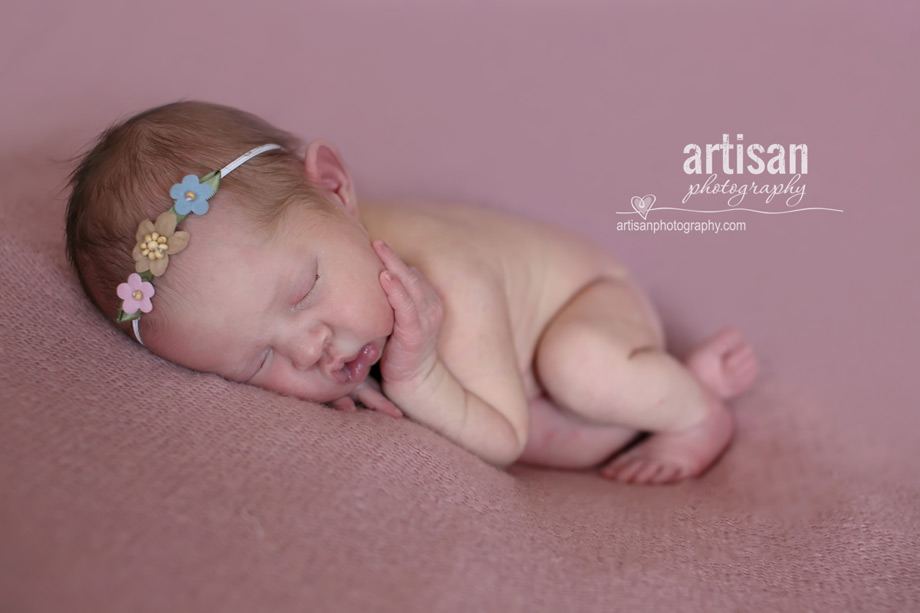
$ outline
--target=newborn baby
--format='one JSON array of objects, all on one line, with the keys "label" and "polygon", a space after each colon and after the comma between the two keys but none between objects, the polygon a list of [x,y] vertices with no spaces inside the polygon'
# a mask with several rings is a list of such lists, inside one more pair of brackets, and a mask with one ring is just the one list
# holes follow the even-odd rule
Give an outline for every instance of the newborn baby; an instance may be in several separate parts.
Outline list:
[{"label": "newborn baby", "polygon": [[[751,386],[759,366],[751,348],[737,329],[728,327],[695,349],[683,363],[667,353],[659,317],[623,266],[603,250],[561,230],[489,209],[450,205],[425,206],[357,200],[353,179],[335,145],[316,139],[304,149],[296,138],[252,115],[228,107],[198,102],[181,102],[149,110],[107,130],[73,173],[67,220],[67,249],[86,292],[102,312],[154,353],[183,366],[349,411],[359,405],[396,416],[405,414],[498,467],[517,462],[572,469],[600,466],[603,476],[629,483],[671,483],[702,474],[727,447],[733,432],[733,417],[725,402]],[[373,365],[379,362],[379,382],[368,376]],[[628,446],[641,433],[651,434],[637,444]]]}]

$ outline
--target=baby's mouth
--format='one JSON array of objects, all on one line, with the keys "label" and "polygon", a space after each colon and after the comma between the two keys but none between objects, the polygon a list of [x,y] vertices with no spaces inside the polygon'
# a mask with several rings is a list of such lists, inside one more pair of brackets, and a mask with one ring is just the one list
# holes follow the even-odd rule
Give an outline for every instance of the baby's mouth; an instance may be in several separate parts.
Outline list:
[{"label": "baby's mouth", "polygon": [[332,378],[338,383],[342,384],[346,383],[362,381],[368,374],[371,367],[380,357],[381,351],[374,343],[368,343],[359,351],[357,355],[343,364],[342,368],[331,373]]}]

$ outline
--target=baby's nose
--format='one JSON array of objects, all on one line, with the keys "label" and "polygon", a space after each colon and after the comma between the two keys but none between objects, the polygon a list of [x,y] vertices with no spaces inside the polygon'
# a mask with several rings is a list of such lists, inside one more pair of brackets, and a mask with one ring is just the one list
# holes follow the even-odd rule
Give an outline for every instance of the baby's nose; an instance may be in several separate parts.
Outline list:
[{"label": "baby's nose", "polygon": [[331,339],[331,329],[327,326],[319,324],[294,340],[291,355],[291,359],[295,367],[302,370],[314,366],[321,358],[325,348]]}]

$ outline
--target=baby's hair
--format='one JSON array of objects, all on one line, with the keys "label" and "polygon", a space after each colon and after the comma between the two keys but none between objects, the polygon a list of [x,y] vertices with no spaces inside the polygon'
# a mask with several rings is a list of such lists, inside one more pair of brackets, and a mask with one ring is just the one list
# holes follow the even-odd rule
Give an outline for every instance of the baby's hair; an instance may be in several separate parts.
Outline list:
[{"label": "baby's hair", "polygon": [[[134,269],[133,251],[138,224],[145,219],[153,221],[171,206],[170,187],[190,173],[201,177],[233,160],[247,150],[268,143],[278,143],[283,149],[264,153],[238,168],[227,181],[220,184],[219,206],[240,206],[257,229],[270,229],[292,202],[315,202],[320,192],[304,175],[299,139],[251,114],[225,106],[197,101],[182,101],[148,110],[105,130],[93,147],[80,161],[70,177],[71,194],[66,213],[66,249],[84,290],[98,308],[111,320],[115,319],[120,302],[115,290]],[[168,274],[156,286],[168,290]]]}]

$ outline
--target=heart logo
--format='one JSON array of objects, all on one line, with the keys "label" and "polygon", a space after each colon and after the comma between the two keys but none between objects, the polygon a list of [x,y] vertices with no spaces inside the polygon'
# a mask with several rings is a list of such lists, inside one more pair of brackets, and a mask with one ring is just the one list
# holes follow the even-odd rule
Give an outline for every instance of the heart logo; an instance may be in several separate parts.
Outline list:
[{"label": "heart logo", "polygon": [[642,197],[636,196],[631,197],[631,204],[633,209],[645,220],[649,211],[652,207],[656,200],[656,195],[648,194]]}]

